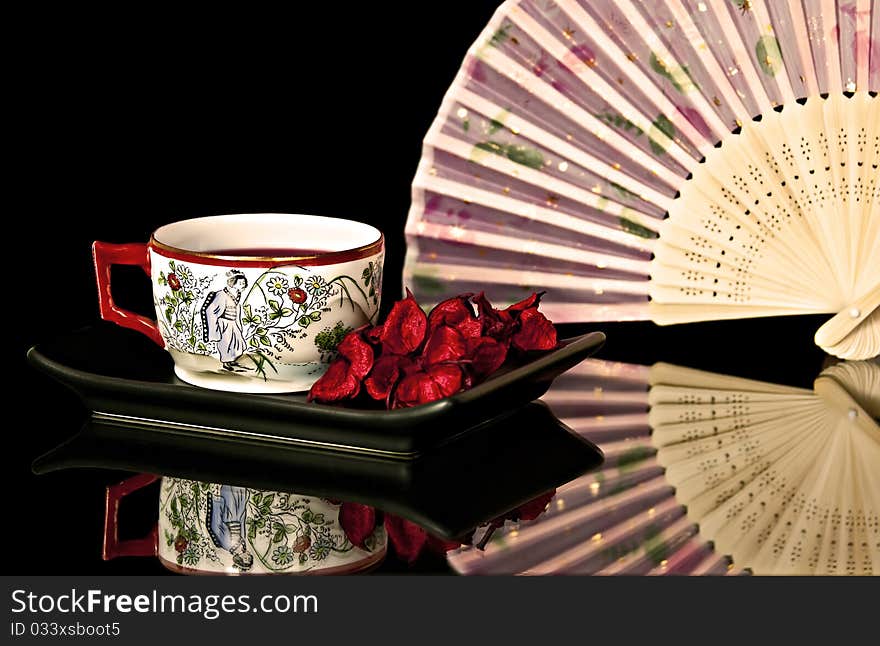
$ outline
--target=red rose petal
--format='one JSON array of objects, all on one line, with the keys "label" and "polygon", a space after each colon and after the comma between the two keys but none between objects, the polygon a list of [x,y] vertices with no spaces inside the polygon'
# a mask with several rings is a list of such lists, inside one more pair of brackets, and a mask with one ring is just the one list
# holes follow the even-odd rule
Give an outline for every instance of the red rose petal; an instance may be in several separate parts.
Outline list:
[{"label": "red rose petal", "polygon": [[373,348],[369,344],[364,341],[361,330],[356,330],[349,333],[338,345],[337,350],[340,355],[348,360],[351,366],[351,372],[358,380],[362,380],[370,371],[373,366],[374,358]]},{"label": "red rose petal", "polygon": [[439,326],[432,332],[426,344],[423,354],[423,360],[426,364],[430,365],[448,361],[458,361],[466,354],[465,340],[456,329],[445,326]]},{"label": "red rose petal", "polygon": [[461,368],[454,364],[438,364],[430,367],[426,370],[414,372],[404,377],[399,383],[394,393],[392,403],[392,409],[406,408],[423,404],[449,396],[458,392],[462,389],[463,379]]},{"label": "red rose petal", "polygon": [[467,293],[444,301],[435,306],[428,316],[428,335],[441,326],[447,326],[456,330],[465,338],[471,338],[480,336],[482,331],[482,322],[476,316],[470,303],[471,293]]},{"label": "red rose petal", "polygon": [[409,360],[399,355],[385,354],[379,357],[375,362],[372,370],[367,378],[364,382],[368,394],[374,399],[379,400],[386,400],[401,374],[401,363]]},{"label": "red rose petal", "polygon": [[410,407],[418,405],[419,399],[421,377],[423,373],[419,372],[415,372],[404,377],[398,384],[394,391],[392,399],[391,408],[396,409]]},{"label": "red rose petal", "polygon": [[467,354],[471,361],[469,370],[478,381],[490,375],[500,368],[506,359],[508,348],[507,344],[498,341],[490,337],[478,337],[480,338],[467,340]]},{"label": "red rose petal", "polygon": [[435,399],[450,396],[459,392],[462,388],[462,372],[459,366],[451,364],[442,364],[431,366],[427,369],[428,376],[435,386],[441,396],[429,399],[425,399],[420,403],[426,403]]},{"label": "red rose petal", "polygon": [[372,507],[355,503],[346,502],[341,505],[339,512],[339,523],[351,543],[358,547],[363,548],[366,540],[374,531],[376,522],[376,515],[375,511]]},{"label": "red rose petal", "polygon": [[514,519],[528,521],[533,520],[542,514],[546,510],[547,506],[556,493],[555,489],[519,506],[510,516]]},{"label": "red rose petal", "polygon": [[473,299],[478,308],[479,313],[479,317],[482,323],[482,335],[491,337],[503,342],[509,336],[512,331],[514,322],[513,318],[509,312],[501,310],[496,310],[486,298],[484,293],[480,293]]},{"label": "red rose petal", "polygon": [[404,356],[400,358],[399,366],[403,375],[410,375],[421,371],[422,369],[420,359],[414,359]]},{"label": "red rose petal", "polygon": [[351,365],[347,359],[340,357],[332,362],[325,373],[312,386],[309,392],[308,401],[316,401],[327,403],[353,398],[360,392],[360,382],[351,371]]},{"label": "red rose petal", "polygon": [[389,540],[399,558],[409,564],[413,563],[422,551],[429,537],[425,530],[411,522],[388,513],[384,513],[384,522]]},{"label": "red rose petal", "polygon": [[506,312],[513,312],[522,311],[526,309],[534,307],[537,308],[543,292],[539,293],[534,293],[527,298],[506,308]]},{"label": "red rose petal", "polygon": [[380,337],[384,351],[396,354],[408,354],[418,349],[424,341],[427,327],[427,317],[415,300],[411,292],[407,289],[407,297],[395,303],[385,322],[381,327]]},{"label": "red rose petal", "polygon": [[383,325],[377,325],[368,328],[363,332],[363,336],[366,341],[374,345],[381,345],[381,338],[383,330]]},{"label": "red rose petal", "polygon": [[544,315],[534,308],[529,308],[521,312],[519,316],[520,327],[514,334],[511,339],[513,345],[522,351],[547,350],[555,348],[557,344],[557,338],[556,331],[553,325]]},{"label": "red rose petal", "polygon": [[425,549],[436,554],[444,555],[449,551],[461,547],[462,543],[458,541],[450,541],[428,534]]}]

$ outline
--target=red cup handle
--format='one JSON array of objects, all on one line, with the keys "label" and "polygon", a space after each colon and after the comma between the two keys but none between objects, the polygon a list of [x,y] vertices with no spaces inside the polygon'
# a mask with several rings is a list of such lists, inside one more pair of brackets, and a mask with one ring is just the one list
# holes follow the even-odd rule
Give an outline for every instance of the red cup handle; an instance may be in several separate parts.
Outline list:
[{"label": "red cup handle", "polygon": [[164,343],[156,321],[117,306],[113,300],[111,288],[111,266],[116,265],[133,265],[140,266],[149,278],[150,274],[150,260],[146,244],[139,243],[125,244],[114,244],[96,241],[92,247],[97,282],[100,314],[102,319],[142,333],[159,345],[164,348]]},{"label": "red cup handle", "polygon": [[150,533],[143,538],[120,541],[118,537],[118,518],[119,506],[122,499],[129,494],[145,487],[158,480],[159,476],[151,474],[139,474],[114,485],[106,487],[104,537],[102,558],[108,560],[123,556],[156,556],[158,551],[158,524],[154,525]]}]

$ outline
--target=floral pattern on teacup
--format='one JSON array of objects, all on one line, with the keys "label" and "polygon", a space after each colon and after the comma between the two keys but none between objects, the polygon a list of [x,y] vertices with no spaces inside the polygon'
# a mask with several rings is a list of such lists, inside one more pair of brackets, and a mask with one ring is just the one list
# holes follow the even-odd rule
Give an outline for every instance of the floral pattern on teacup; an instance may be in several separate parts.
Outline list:
[{"label": "floral pattern on teacup", "polygon": [[349,565],[371,560],[384,549],[386,540],[384,529],[379,528],[368,537],[362,549],[351,544],[338,521],[339,506],[325,500],[293,494],[206,483],[167,477],[163,479],[160,501],[160,557],[185,568],[206,571],[274,573],[299,572]]},{"label": "floral pattern on teacup", "polygon": [[[154,297],[161,332],[168,348],[181,353],[213,357],[219,361],[218,371],[267,379],[278,373],[278,363],[304,363],[290,359],[301,344],[311,344],[325,365],[335,357],[337,345],[354,324],[373,322],[377,314],[381,296],[382,265],[381,257],[366,262],[359,280],[342,272],[329,278],[306,267],[292,266],[261,270],[247,274],[237,268],[208,273],[212,268],[154,255],[154,262],[162,263],[155,278],[158,285]],[[346,308],[358,313],[363,320],[358,319],[349,324],[339,320],[337,314]]]}]

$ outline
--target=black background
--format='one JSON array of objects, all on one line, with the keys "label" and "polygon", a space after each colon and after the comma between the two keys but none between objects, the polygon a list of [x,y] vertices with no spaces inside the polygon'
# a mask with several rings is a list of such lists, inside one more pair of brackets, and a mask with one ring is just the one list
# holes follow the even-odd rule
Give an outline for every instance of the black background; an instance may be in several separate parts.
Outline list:
[{"label": "black background", "polygon": [[[126,474],[94,471],[67,472],[33,477],[30,461],[79,429],[84,413],[73,396],[24,365],[25,349],[42,340],[97,320],[97,306],[89,248],[93,239],[115,242],[145,241],[160,224],[189,217],[236,212],[299,212],[360,219],[381,227],[387,236],[385,307],[399,294],[404,247],[402,232],[422,139],[466,51],[494,11],[496,1],[456,0],[439,3],[294,3],[295,11],[208,12],[185,16],[177,11],[136,15],[56,13],[26,27],[34,33],[14,61],[21,113],[11,128],[21,151],[14,156],[13,189],[23,199],[5,214],[17,231],[5,239],[13,254],[6,269],[6,324],[15,342],[7,375],[13,377],[3,444],[7,481],[4,571],[15,573],[156,573],[162,569],[150,559],[101,562],[100,551],[104,486]],[[601,329],[610,337],[599,357],[647,364],[659,360],[800,386],[810,385],[824,359],[811,337],[826,316],[697,324],[662,329],[650,323],[569,326],[564,333]],[[149,285],[136,271],[119,271],[120,304],[150,311]],[[152,490],[122,518],[132,534],[148,528]],[[427,559],[416,570],[442,570],[442,561]],[[391,560],[385,571],[407,569]]]}]

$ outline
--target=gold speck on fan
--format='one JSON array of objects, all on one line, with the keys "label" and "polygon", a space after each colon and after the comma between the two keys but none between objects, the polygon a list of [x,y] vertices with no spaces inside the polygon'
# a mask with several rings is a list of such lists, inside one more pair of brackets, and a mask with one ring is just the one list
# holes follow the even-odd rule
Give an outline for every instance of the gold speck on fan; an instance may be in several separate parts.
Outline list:
[{"label": "gold speck on fan", "polygon": [[742,3],[740,7],[741,12],[743,15],[747,12],[751,10],[753,7],[752,0],[742,0]]},{"label": "gold speck on fan", "polygon": [[520,129],[515,127],[510,127],[510,130],[512,134],[517,135],[520,133]]},{"label": "gold speck on fan", "polygon": [[674,26],[674,22],[671,20],[667,20],[665,24],[667,28],[671,28]]},{"label": "gold speck on fan", "polygon": [[741,120],[737,119],[734,121],[736,127],[742,127],[742,123]]},{"label": "gold speck on fan", "polygon": [[618,77],[617,80],[618,83],[622,85],[624,82],[624,78],[620,77]]},{"label": "gold speck on fan", "polygon": [[774,101],[771,101],[771,105],[772,107],[776,107],[778,106],[778,102]]},{"label": "gold speck on fan", "polygon": [[620,163],[615,162],[612,166],[615,170],[620,170],[621,168],[621,167]]},{"label": "gold speck on fan", "polygon": [[564,509],[565,505],[564,499],[560,498],[555,501],[556,503],[557,509],[562,510]]},{"label": "gold speck on fan", "polygon": [[599,261],[598,263],[597,261],[596,267],[599,269],[604,269],[607,267],[607,263],[604,261]]},{"label": "gold speck on fan", "polygon": [[565,38],[569,40],[571,40],[572,39],[575,32],[576,31],[572,29],[569,27],[565,27],[562,32]]},{"label": "gold speck on fan", "polygon": [[503,193],[508,194],[510,193],[510,187],[504,187],[503,189]]},{"label": "gold speck on fan", "polygon": [[517,38],[516,37],[512,37],[511,36],[510,41],[513,45],[519,45],[519,42]]},{"label": "gold speck on fan", "polygon": [[627,54],[627,59],[632,62],[636,62],[638,60],[638,56],[633,52],[629,52],[631,53]]},{"label": "gold speck on fan", "polygon": [[601,185],[597,184],[591,188],[591,191],[596,194],[601,194],[602,189]]},{"label": "gold speck on fan", "polygon": [[603,295],[604,293],[604,289],[600,288],[596,288],[594,291],[595,295]]},{"label": "gold speck on fan", "polygon": [[431,167],[428,172],[431,176],[435,176],[437,175],[437,171],[436,167]]},{"label": "gold speck on fan", "polygon": [[764,62],[768,68],[772,68],[773,66],[773,61],[770,56],[766,56],[764,60]]},{"label": "gold speck on fan", "polygon": [[800,75],[799,78],[801,82],[801,83],[805,83],[806,81],[805,77],[802,75]]},{"label": "gold speck on fan", "polygon": [[553,208],[558,208],[558,200],[559,200],[558,196],[552,194],[548,194],[546,200],[547,205]]},{"label": "gold speck on fan", "polygon": [[573,138],[572,134],[568,133],[567,135],[566,133],[566,140],[568,141],[572,141],[573,139]]},{"label": "gold speck on fan", "polygon": [[602,539],[602,533],[600,532],[596,532],[591,538],[592,541],[597,543],[601,541]]},{"label": "gold speck on fan", "polygon": [[718,107],[722,106],[721,105],[721,102],[719,98],[717,96],[713,96],[713,98],[712,100],[714,105]]},{"label": "gold speck on fan", "polygon": [[600,484],[601,483],[593,481],[595,482],[590,483],[589,487],[592,494],[593,496],[597,495],[600,489]]}]

